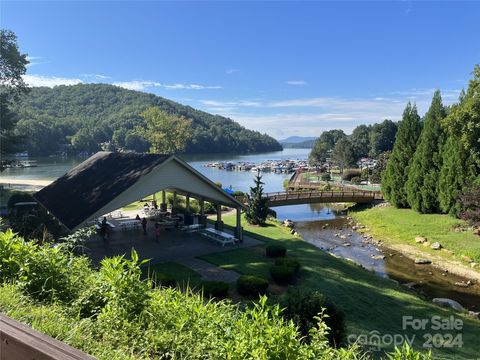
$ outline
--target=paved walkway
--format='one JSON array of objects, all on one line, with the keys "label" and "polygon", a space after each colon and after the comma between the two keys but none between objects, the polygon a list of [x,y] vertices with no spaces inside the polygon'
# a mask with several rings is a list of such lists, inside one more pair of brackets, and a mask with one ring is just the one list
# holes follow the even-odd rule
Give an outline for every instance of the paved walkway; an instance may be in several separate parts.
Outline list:
[{"label": "paved walkway", "polygon": [[232,270],[226,270],[216,266],[203,260],[193,258],[183,259],[176,262],[188,267],[195,271],[201,275],[203,279],[212,281],[235,282],[240,276],[240,274]]}]

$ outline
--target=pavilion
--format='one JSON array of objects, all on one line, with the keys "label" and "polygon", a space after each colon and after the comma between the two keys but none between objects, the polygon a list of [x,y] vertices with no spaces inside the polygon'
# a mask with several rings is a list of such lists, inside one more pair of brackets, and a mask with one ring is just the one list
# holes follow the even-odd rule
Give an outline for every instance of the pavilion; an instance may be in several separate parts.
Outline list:
[{"label": "pavilion", "polygon": [[235,235],[241,242],[243,237],[241,223],[241,210],[245,206],[206,177],[175,155],[126,153],[98,152],[34,195],[35,199],[63,224],[70,232],[85,225],[94,219],[162,191],[160,209],[166,209],[165,191],[173,193],[175,204],[176,194],[184,195],[186,199],[186,210],[189,211],[190,197],[199,200],[201,219],[205,218],[204,207],[205,200],[215,205],[217,210],[216,229],[222,229],[221,210],[222,205],[236,209],[236,222]]}]

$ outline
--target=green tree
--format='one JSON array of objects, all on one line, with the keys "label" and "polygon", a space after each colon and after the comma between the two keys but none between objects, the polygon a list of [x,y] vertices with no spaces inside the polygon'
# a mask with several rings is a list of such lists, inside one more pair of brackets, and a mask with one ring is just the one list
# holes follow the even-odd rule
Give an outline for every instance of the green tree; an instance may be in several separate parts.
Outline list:
[{"label": "green tree", "polygon": [[394,145],[397,131],[397,124],[393,121],[386,119],[382,123],[373,125],[370,131],[370,145],[369,156],[374,157],[378,157],[382,152],[391,151]]},{"label": "green tree", "polygon": [[262,177],[258,171],[254,180],[255,186],[250,188],[250,193],[251,194],[247,195],[248,201],[248,207],[245,214],[247,220],[249,224],[264,226],[268,215],[268,198],[263,196],[263,187],[264,183],[261,181]]},{"label": "green tree", "polygon": [[472,159],[465,150],[462,143],[458,137],[450,133],[442,150],[442,164],[438,184],[438,198],[441,210],[452,215],[458,215],[461,209],[458,198],[462,190],[472,177],[474,170]]},{"label": "green tree", "polygon": [[192,136],[192,121],[180,116],[170,114],[156,107],[150,107],[141,114],[146,123],[146,128],[141,127],[137,127],[137,133],[151,143],[150,152],[155,153],[173,154],[176,153],[183,152]]},{"label": "green tree", "polygon": [[332,154],[332,158],[335,163],[341,168],[341,170],[354,164],[355,162],[353,147],[349,139],[345,138],[341,138],[336,144],[333,150]]},{"label": "green tree", "polygon": [[366,125],[358,125],[353,131],[350,139],[353,147],[354,154],[355,160],[357,160],[363,157],[367,157],[369,153],[370,149],[370,127]]},{"label": "green tree", "polygon": [[410,206],[415,210],[422,213],[433,213],[438,212],[440,207],[438,199],[438,180],[442,163],[441,149],[444,142],[444,134],[441,125],[441,121],[446,117],[446,112],[442,102],[440,91],[438,89],[434,94],[430,108],[425,115],[423,128],[419,139],[417,148],[409,168],[408,179],[406,186],[407,196],[407,200]]},{"label": "green tree", "polygon": [[382,190],[385,198],[397,207],[408,207],[406,189],[406,184],[408,177],[408,169],[410,162],[414,155],[421,130],[421,123],[417,111],[416,105],[408,103],[403,113],[402,121],[399,124],[395,142],[392,153],[388,161],[386,170],[382,182]]},{"label": "green tree", "polygon": [[17,101],[19,97],[27,92],[28,88],[22,77],[26,72],[26,65],[29,63],[26,54],[21,54],[18,47],[16,34],[9,30],[1,29],[0,32],[0,153],[10,153],[16,151],[16,146],[22,139],[14,134],[14,129],[15,125],[19,119],[17,115],[11,111],[12,104]]},{"label": "green tree", "polygon": [[447,127],[453,134],[457,135],[466,150],[472,158],[476,167],[476,171],[480,173],[480,85],[480,65],[476,65],[473,72],[473,78],[469,83],[468,91],[460,97],[460,104],[453,107],[449,115],[444,122]]},{"label": "green tree", "polygon": [[372,173],[370,177],[370,181],[373,183],[381,183],[383,175],[384,175],[388,161],[390,157],[391,153],[390,151],[387,151],[382,153],[378,156],[376,166],[372,169]]},{"label": "green tree", "polygon": [[313,147],[309,155],[309,162],[311,166],[321,165],[326,162],[326,160],[333,149],[335,145],[339,140],[347,137],[343,131],[336,129],[331,130],[323,132],[320,136],[315,142]]}]

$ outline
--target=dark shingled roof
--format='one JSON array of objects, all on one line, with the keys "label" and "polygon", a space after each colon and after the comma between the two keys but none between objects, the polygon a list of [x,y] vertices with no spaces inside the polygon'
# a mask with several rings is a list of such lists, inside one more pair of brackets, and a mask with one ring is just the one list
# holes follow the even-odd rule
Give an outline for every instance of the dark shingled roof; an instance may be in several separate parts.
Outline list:
[{"label": "dark shingled roof", "polygon": [[93,214],[130,187],[142,177],[147,174],[155,167],[168,159],[170,155],[125,153],[98,152],[74,168],[51,184],[35,194],[34,198],[56,217],[63,225],[72,230]]}]

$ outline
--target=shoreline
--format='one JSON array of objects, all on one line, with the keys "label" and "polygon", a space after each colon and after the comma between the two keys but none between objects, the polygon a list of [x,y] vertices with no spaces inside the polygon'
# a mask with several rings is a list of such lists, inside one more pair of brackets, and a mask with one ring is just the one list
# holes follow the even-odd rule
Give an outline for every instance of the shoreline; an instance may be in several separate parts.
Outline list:
[{"label": "shoreline", "polygon": [[[372,228],[371,224],[361,223],[365,227],[356,229],[353,227],[360,224],[359,220],[355,217],[355,213],[347,215],[351,218],[354,224],[350,225],[351,229],[359,234],[373,244],[382,248],[392,250],[400,253],[413,261],[417,259],[425,259],[430,260],[432,266],[440,270],[471,280],[473,280],[480,283],[480,271],[473,268],[455,259],[450,259],[424,251],[408,244],[400,243],[393,243],[384,239],[380,239],[369,232]],[[449,251],[442,248],[440,251]]]},{"label": "shoreline", "polygon": [[12,185],[33,186],[42,186],[42,187],[50,185],[54,180],[50,180],[30,179],[20,179],[5,177],[0,177],[0,185],[8,185],[6,186]]}]

